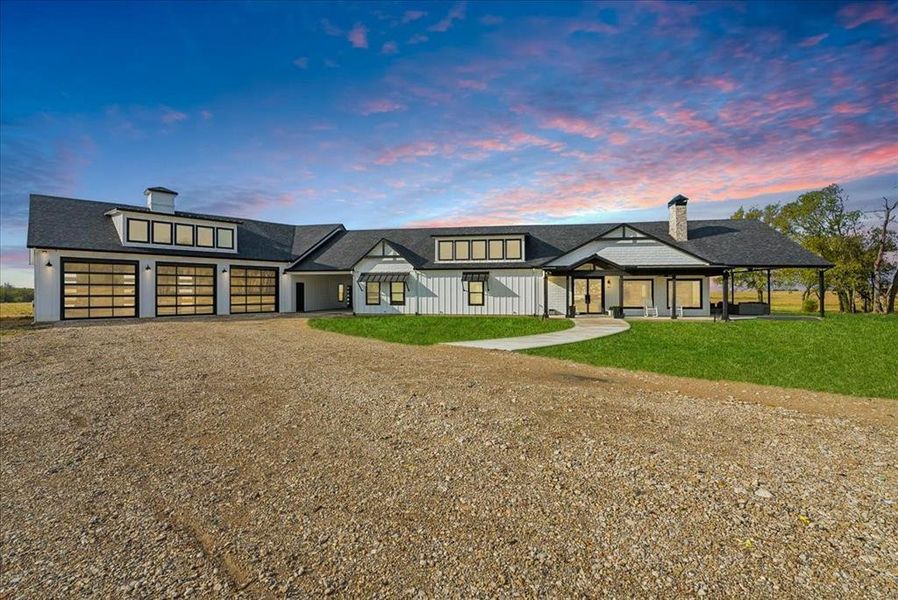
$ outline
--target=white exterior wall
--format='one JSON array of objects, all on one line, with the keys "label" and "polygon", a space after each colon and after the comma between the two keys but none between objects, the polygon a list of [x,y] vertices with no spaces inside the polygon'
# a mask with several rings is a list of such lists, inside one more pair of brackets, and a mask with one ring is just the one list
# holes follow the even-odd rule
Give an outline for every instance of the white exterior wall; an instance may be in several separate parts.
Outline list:
[{"label": "white exterior wall", "polygon": [[[371,256],[364,258],[355,265],[352,277],[352,300],[354,312],[360,314],[417,314],[419,305],[419,296],[418,292],[420,288],[418,281],[419,274],[413,270],[413,266],[403,258],[396,255],[390,256]],[[360,276],[365,273],[384,273],[386,272],[400,272],[409,274],[406,286],[406,301],[404,305],[390,305],[389,284],[382,281],[380,292],[380,303],[376,305],[367,305],[365,283],[360,281]]]},{"label": "white exterior wall", "polygon": [[[231,266],[255,266],[279,269],[279,313],[289,312],[294,308],[293,292],[289,276],[284,276],[284,269],[290,264],[247,260],[220,259],[216,258],[148,255],[141,254],[34,249],[35,311],[35,321],[44,322],[61,320],[61,258],[81,259],[138,261],[138,292],[139,314],[141,318],[155,318],[155,286],[156,262],[207,264],[216,266],[216,310],[218,315],[230,315],[229,287]],[[52,267],[45,267],[48,260],[52,263]],[[228,273],[220,272],[227,267]],[[152,270],[146,271],[148,265]]]},{"label": "white exterior wall", "polygon": [[306,312],[326,310],[337,310],[347,308],[347,304],[338,301],[338,287],[342,282],[347,288],[347,293],[353,294],[351,274],[317,274],[313,275],[301,274],[294,274],[288,279],[291,290],[292,305],[291,310],[295,312],[299,303],[295,297],[295,283],[300,282],[304,283],[304,308]]},{"label": "white exterior wall", "polygon": [[566,287],[567,278],[562,276],[550,276],[548,279],[548,303],[550,314],[555,313],[565,315],[567,308],[567,299],[568,291]]},{"label": "white exterior wall", "polygon": [[[670,311],[667,307],[667,277],[663,276],[657,277],[624,276],[624,280],[631,279],[652,279],[654,283],[654,302],[659,312],[659,316],[670,316]],[[684,316],[710,316],[710,286],[708,277],[682,276],[677,279],[701,279],[702,293],[702,309],[685,309]],[[620,303],[618,293],[618,276],[605,276],[605,304],[606,310]],[[628,309],[624,311],[625,316],[644,316],[644,309]]]}]

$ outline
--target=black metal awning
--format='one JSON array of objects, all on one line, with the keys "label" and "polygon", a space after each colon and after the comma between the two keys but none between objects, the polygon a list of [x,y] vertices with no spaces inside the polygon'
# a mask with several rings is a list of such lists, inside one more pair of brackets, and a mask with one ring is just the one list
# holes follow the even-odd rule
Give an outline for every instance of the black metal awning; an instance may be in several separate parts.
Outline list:
[{"label": "black metal awning", "polygon": [[410,273],[404,272],[377,272],[375,273],[364,273],[360,275],[359,280],[361,282],[406,282]]},{"label": "black metal awning", "polygon": [[478,282],[487,282],[489,278],[489,272],[462,272],[462,282],[469,282],[473,281]]}]

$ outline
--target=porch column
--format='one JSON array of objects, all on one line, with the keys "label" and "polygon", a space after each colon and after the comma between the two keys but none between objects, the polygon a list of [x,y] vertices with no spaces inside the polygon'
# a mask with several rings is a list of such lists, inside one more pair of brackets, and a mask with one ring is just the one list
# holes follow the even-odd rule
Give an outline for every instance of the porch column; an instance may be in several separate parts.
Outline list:
[{"label": "porch column", "polygon": [[728,297],[729,291],[729,272],[724,270],[723,275],[722,287],[723,289],[723,298],[721,318],[724,322],[729,320],[729,301]]},{"label": "porch column", "polygon": [[549,314],[548,299],[548,273],[544,272],[543,286],[544,298],[544,318],[548,318]]},{"label": "porch column", "polygon": [[772,313],[772,297],[771,274],[771,269],[767,269],[767,295],[768,311],[768,315]]},{"label": "porch column", "polygon": [[671,292],[670,305],[670,312],[671,310],[670,319],[677,319],[676,302],[676,274],[672,274]]},{"label": "porch column", "polygon": [[570,287],[570,276],[565,276],[565,313],[566,317],[570,318],[574,316],[572,313],[571,307],[572,303]]},{"label": "porch column", "polygon": [[819,315],[822,319],[825,315],[825,270],[820,270],[818,274],[819,300]]},{"label": "porch column", "polygon": [[621,308],[621,313],[623,317],[623,311],[624,303],[623,299],[624,295],[623,276],[623,273],[619,273],[618,278],[619,276],[618,285],[618,301],[617,305]]}]

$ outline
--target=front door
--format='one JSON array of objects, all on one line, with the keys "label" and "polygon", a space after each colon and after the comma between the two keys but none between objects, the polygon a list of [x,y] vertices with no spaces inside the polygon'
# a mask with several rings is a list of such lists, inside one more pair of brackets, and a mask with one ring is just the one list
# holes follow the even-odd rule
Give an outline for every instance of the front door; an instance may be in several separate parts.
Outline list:
[{"label": "front door", "polygon": [[604,310],[604,299],[603,294],[604,284],[604,278],[573,278],[574,304],[576,314],[601,314]]},{"label": "front door", "polygon": [[297,282],[295,285],[296,312],[305,312],[304,293],[304,282]]}]

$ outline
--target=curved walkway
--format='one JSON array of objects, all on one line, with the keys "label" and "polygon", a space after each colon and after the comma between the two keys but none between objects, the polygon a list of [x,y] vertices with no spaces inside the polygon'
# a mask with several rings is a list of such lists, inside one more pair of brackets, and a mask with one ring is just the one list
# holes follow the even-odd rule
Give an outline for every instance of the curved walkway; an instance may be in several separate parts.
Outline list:
[{"label": "curved walkway", "polygon": [[601,318],[587,318],[573,319],[574,327],[565,330],[549,333],[515,337],[479,340],[447,343],[446,345],[486,349],[512,351],[573,343],[607,336],[623,332],[629,329],[630,325],[624,320]]}]

